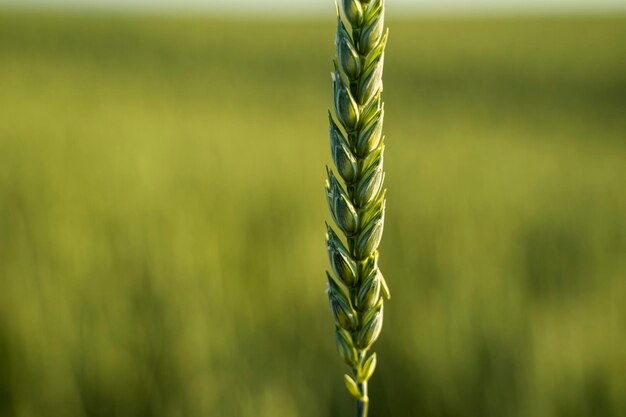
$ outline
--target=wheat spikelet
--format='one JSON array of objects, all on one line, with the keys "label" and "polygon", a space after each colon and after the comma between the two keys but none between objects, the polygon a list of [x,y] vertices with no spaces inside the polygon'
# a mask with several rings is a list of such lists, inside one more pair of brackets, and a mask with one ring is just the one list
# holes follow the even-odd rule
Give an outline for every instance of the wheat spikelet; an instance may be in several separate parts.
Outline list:
[{"label": "wheat spikelet", "polygon": [[352,370],[352,375],[344,375],[346,386],[357,402],[357,417],[366,417],[368,408],[367,382],[374,372],[376,365],[376,353],[367,353],[380,334],[383,320],[383,294],[389,299],[389,291],[378,266],[378,247],[382,236],[385,210],[385,199],[383,163],[384,141],[382,130],[384,111],[381,98],[383,63],[387,34],[384,30],[384,0],[337,0],[338,23],[333,77],[333,110],[330,114],[330,135],[331,153],[339,180],[331,169],[327,168],[326,195],[334,223],[345,237],[343,241],[331,226],[327,226],[326,242],[333,274],[327,272],[329,301],[336,326],[336,344],[341,357]]}]

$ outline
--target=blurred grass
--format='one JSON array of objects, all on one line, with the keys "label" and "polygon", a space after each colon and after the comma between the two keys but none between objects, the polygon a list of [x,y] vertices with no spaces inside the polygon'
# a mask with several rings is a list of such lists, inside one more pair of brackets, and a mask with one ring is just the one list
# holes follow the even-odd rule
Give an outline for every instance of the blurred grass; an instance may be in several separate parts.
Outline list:
[{"label": "blurred grass", "polygon": [[[324,163],[328,158],[326,123],[334,23],[61,14],[23,14],[6,10],[0,13],[0,416],[347,416],[352,408],[343,387],[324,290],[323,220],[328,217],[323,196]],[[372,416],[423,416],[616,417],[626,414],[626,189],[626,59],[626,17],[392,20],[386,64],[388,215],[381,261],[393,293],[380,343],[379,370],[372,383]]]}]

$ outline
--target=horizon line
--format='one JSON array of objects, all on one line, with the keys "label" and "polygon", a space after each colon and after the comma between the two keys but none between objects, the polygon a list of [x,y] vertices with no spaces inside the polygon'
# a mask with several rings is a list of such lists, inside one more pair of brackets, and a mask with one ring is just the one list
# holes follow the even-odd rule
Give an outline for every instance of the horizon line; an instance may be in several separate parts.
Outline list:
[{"label": "horizon line", "polygon": [[[24,2],[23,0],[0,0],[0,11],[7,9],[41,11],[68,11],[137,13],[146,12],[150,14],[181,14],[198,13],[221,16],[239,16],[262,17],[266,14],[270,17],[278,16],[293,17],[323,17],[335,14],[335,7],[309,4],[296,7],[264,7],[259,3],[247,6],[241,5],[230,6],[222,4],[213,5],[196,3],[178,4],[156,2],[151,4],[134,4],[130,2],[121,2],[89,4],[74,0],[66,1],[60,0],[43,3]],[[389,17],[405,16],[409,13],[414,16],[427,15],[471,15],[577,14],[591,14],[595,15],[616,12],[626,12],[626,2],[622,3],[600,1],[595,4],[581,3],[559,4],[514,4],[510,5],[496,4],[483,4],[441,5],[420,3],[416,4],[398,4],[392,8],[388,7],[387,12]]]},{"label": "horizon line", "polygon": [[[255,8],[247,10],[241,10],[237,8],[225,8],[201,6],[184,6],[162,5],[149,6],[111,5],[72,5],[50,4],[41,5],[25,4],[11,1],[5,2],[0,2],[0,13],[4,11],[27,12],[51,12],[84,13],[91,14],[104,13],[136,15],[183,16],[193,15],[200,17],[233,18],[255,18],[264,20],[275,18],[281,19],[288,18],[295,18],[309,20],[324,18],[335,15],[334,8],[327,10],[317,7],[301,9],[277,10],[273,9],[264,14],[262,9]],[[442,7],[436,6],[406,7],[386,12],[389,18],[398,20],[425,17],[469,17],[479,17],[570,16],[604,16],[608,14],[620,17],[626,14],[626,5],[615,5],[600,7],[493,7],[486,6],[464,7]]]}]

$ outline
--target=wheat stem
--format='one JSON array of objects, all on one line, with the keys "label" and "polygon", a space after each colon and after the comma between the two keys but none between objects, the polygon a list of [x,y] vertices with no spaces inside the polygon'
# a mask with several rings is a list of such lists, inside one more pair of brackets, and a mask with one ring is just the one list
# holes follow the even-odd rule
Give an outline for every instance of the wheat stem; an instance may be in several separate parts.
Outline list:
[{"label": "wheat stem", "polygon": [[367,395],[368,395],[367,382],[362,383],[358,384],[358,388],[365,400],[358,398],[356,400],[356,417],[367,417],[369,401]]},{"label": "wheat stem", "polygon": [[389,299],[389,293],[385,280],[378,267],[378,248],[383,232],[385,205],[384,175],[383,170],[384,139],[382,132],[384,112],[382,100],[382,73],[387,35],[384,31],[384,0],[338,0],[338,10],[335,65],[333,76],[333,109],[330,115],[330,144],[336,173],[327,167],[326,194],[333,219],[344,238],[343,240],[332,227],[327,225],[327,247],[333,274],[327,272],[329,299],[336,326],[336,343],[341,357],[352,369],[352,376],[344,375],[346,386],[356,400],[357,417],[366,417],[369,403],[367,382],[371,377],[376,366],[376,354],[367,355],[369,350],[380,334],[383,320],[383,294]]}]

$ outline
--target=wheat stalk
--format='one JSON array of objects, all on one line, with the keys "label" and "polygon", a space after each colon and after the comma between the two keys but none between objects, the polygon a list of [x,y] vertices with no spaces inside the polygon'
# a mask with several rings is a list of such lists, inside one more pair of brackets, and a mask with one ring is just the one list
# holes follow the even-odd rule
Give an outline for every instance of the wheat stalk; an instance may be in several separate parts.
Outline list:
[{"label": "wheat stalk", "polygon": [[385,198],[383,165],[384,139],[382,132],[384,110],[381,98],[383,63],[387,34],[384,30],[384,0],[338,0],[337,10],[338,20],[333,79],[333,112],[329,114],[331,151],[337,174],[343,181],[343,186],[331,169],[327,169],[326,194],[331,213],[335,223],[345,237],[345,244],[331,226],[327,226],[327,247],[334,276],[327,272],[329,299],[336,326],[336,344],[341,357],[352,370],[352,375],[344,375],[347,390],[356,398],[357,417],[367,417],[368,407],[367,383],[376,368],[376,353],[367,354],[380,333],[383,321],[383,294],[389,299],[389,291],[378,266],[378,247],[382,236],[385,210]]}]

